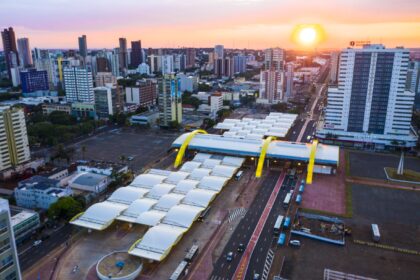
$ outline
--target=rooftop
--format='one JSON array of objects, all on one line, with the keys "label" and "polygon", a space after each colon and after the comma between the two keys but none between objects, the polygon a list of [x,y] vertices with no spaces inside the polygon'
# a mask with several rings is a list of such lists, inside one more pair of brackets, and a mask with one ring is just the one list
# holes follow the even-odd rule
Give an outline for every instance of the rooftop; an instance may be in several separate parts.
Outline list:
[{"label": "rooftop", "polygon": [[46,190],[50,188],[57,187],[59,183],[59,181],[58,180],[50,179],[46,177],[36,175],[20,182],[19,181],[18,188],[20,189],[31,188],[41,190]]},{"label": "rooftop", "polygon": [[108,176],[93,173],[83,172],[81,173],[79,173],[76,177],[72,182],[72,183],[80,185],[91,186],[95,186],[105,179]]}]

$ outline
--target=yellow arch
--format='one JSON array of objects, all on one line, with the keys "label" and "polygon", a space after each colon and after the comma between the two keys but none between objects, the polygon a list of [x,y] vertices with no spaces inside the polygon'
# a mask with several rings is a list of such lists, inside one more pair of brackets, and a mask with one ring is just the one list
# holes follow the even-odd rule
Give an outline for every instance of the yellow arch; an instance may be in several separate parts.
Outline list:
[{"label": "yellow arch", "polygon": [[73,222],[74,221],[86,212],[81,212],[77,214],[68,222]]},{"label": "yellow arch", "polygon": [[275,137],[271,136],[264,140],[263,144],[259,158],[257,167],[256,172],[256,178],[260,178],[262,174],[262,170],[263,168],[267,150],[271,141],[276,139]]},{"label": "yellow arch", "polygon": [[306,183],[308,184],[312,184],[313,171],[315,160],[316,151],[318,143],[318,140],[313,140],[310,153],[309,163],[307,172],[307,176]]},{"label": "yellow arch", "polygon": [[195,135],[200,133],[202,134],[206,134],[208,133],[204,130],[199,129],[191,132],[189,134],[181,146],[179,150],[175,160],[174,167],[176,168],[182,163],[183,157],[188,146],[190,142]]}]

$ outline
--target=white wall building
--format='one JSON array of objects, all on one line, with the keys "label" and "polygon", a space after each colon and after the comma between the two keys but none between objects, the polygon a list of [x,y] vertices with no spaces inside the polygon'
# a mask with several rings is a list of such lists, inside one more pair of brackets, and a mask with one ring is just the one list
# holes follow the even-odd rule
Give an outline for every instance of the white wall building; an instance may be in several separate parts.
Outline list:
[{"label": "white wall building", "polygon": [[215,60],[218,59],[224,58],[224,46],[222,45],[215,45],[214,50],[214,58]]},{"label": "white wall building", "polygon": [[416,145],[417,136],[413,134],[411,127],[412,110],[414,101],[414,92],[405,90],[409,56],[409,50],[404,48],[386,49],[381,45],[371,45],[358,49],[346,49],[341,52],[338,79],[338,86],[328,88],[328,103],[325,115],[324,127],[317,132],[318,137],[325,142],[335,142],[339,143],[352,142],[355,146],[376,149],[383,149],[389,146],[395,146],[412,147]]},{"label": "white wall building", "polygon": [[182,92],[186,91],[193,92],[196,90],[197,90],[198,84],[198,80],[199,80],[198,76],[191,75],[187,75],[183,73],[180,73],[176,75],[178,76],[176,77],[180,79],[180,88]]},{"label": "white wall building", "polygon": [[339,66],[340,54],[340,52],[333,52],[331,53],[330,62],[330,82],[335,84],[337,83]]},{"label": "white wall building", "polygon": [[150,75],[150,67],[149,65],[145,63],[141,63],[137,68],[137,73],[141,74]]},{"label": "white wall building", "polygon": [[279,48],[269,48],[271,49],[266,49],[264,52],[264,58],[265,70],[273,70],[280,71],[280,72],[284,70],[284,66],[285,52],[283,49]]},{"label": "white wall building", "polygon": [[69,102],[73,102],[94,103],[94,95],[93,86],[92,73],[86,69],[81,68],[77,67],[70,67],[68,68],[64,68],[63,74],[64,76],[64,80],[66,95],[66,100]]},{"label": "white wall building", "polygon": [[259,98],[257,99],[257,103],[264,104],[275,104],[284,101],[284,94],[283,90],[284,84],[284,76],[283,72],[281,72],[274,70],[267,70],[261,71],[260,78],[260,83]]},{"label": "white wall building", "polygon": [[162,73],[163,75],[168,74],[172,74],[170,73],[174,72],[174,57],[171,55],[163,55],[161,58],[161,67]]}]

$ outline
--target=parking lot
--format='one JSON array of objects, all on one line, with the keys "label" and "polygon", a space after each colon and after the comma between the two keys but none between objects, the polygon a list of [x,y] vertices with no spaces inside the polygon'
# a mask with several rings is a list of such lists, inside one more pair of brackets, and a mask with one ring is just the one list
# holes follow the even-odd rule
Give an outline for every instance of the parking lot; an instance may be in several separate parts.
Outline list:
[{"label": "parking lot", "polygon": [[[369,152],[348,151],[350,166],[350,174],[351,176],[372,178],[377,179],[381,179],[385,180],[386,176],[384,171],[384,167],[390,167],[397,168],[400,159],[400,155],[390,154],[384,154]],[[404,162],[405,168],[420,172],[420,159],[412,157],[406,157]]]},{"label": "parking lot", "polygon": [[[180,133],[166,131],[148,130],[145,129],[141,130],[131,128],[127,129],[119,129],[103,134],[92,137],[75,145],[76,151],[75,158],[80,159],[106,161],[121,162],[121,155],[125,158],[124,163],[128,164],[130,168],[136,172],[140,171],[147,164],[155,162],[165,156],[172,143]],[[81,151],[83,146],[86,148],[84,153]]]},{"label": "parking lot", "polygon": [[[419,210],[420,193],[412,191],[398,190],[360,185],[352,185],[353,218],[345,220],[346,225],[350,227],[352,231],[351,236],[346,237],[346,245],[342,247],[292,235],[292,239],[297,239],[301,241],[302,245],[299,249],[284,247],[277,249],[284,251],[285,261],[282,276],[288,279],[322,279],[325,268],[378,279],[418,279],[420,263],[420,255],[398,252],[388,248],[406,249],[419,252],[420,248],[418,241],[420,234],[420,216]],[[372,242],[371,223],[378,224],[381,235],[380,246],[384,245],[389,249],[357,244],[354,240]]]}]

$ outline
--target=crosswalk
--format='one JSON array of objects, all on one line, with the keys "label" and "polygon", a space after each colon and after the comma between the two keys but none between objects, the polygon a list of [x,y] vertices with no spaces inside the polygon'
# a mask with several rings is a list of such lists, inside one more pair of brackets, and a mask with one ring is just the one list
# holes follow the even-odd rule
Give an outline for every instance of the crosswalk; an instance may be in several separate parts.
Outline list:
[{"label": "crosswalk", "polygon": [[267,280],[268,278],[272,263],[273,263],[274,255],[274,251],[271,249],[269,249],[265,262],[263,271],[261,279],[263,280]]},{"label": "crosswalk", "polygon": [[231,210],[230,209],[229,214],[228,221],[229,223],[233,222],[237,217],[243,218],[245,215],[247,211],[245,208],[237,208],[233,210]]}]

